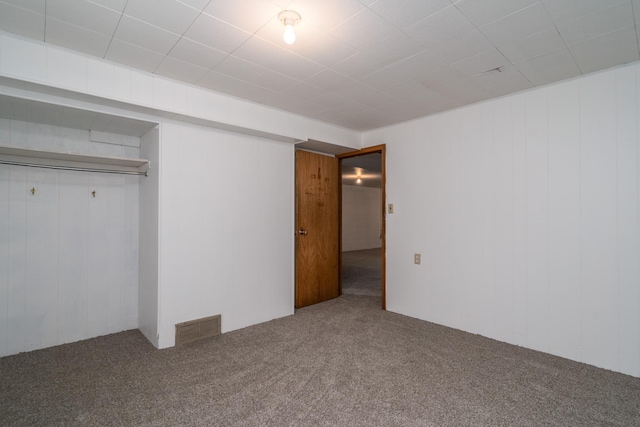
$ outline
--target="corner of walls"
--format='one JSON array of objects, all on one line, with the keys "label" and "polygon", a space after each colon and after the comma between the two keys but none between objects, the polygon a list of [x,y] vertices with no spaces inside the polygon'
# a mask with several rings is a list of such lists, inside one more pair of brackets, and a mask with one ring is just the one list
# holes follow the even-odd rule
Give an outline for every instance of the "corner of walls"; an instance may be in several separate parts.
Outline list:
[{"label": "corner of walls", "polygon": [[294,146],[290,144],[166,119],[162,124],[162,151],[161,164],[162,172],[160,214],[160,281],[158,334],[160,348],[174,346],[176,323],[218,314],[222,315],[222,333],[291,314],[293,310],[293,193]]},{"label": "corner of walls", "polygon": [[[387,144],[387,197],[396,212],[387,216],[387,306],[389,310],[630,375],[640,376],[640,83],[640,66],[639,62],[393,126],[364,133],[363,146]],[[422,253],[422,265],[412,264],[413,253]]]}]

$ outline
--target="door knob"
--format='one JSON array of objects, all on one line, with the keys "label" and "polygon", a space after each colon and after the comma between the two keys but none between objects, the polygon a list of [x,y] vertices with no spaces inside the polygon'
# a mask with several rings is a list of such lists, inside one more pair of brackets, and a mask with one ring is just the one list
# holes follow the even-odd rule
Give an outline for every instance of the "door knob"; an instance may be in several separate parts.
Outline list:
[{"label": "door knob", "polygon": [[307,231],[303,229],[301,229],[297,232],[301,235],[307,235]]}]

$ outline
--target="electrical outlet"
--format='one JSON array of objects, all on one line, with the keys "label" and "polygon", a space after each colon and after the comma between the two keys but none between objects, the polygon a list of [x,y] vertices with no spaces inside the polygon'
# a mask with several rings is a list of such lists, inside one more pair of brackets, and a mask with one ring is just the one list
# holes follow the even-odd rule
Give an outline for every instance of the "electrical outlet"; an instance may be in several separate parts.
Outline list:
[{"label": "electrical outlet", "polygon": [[394,210],[393,203],[389,203],[391,204],[388,204],[388,214],[393,214],[394,212]]},{"label": "electrical outlet", "polygon": [[421,264],[421,254],[416,253],[415,255],[414,253],[414,264]]}]

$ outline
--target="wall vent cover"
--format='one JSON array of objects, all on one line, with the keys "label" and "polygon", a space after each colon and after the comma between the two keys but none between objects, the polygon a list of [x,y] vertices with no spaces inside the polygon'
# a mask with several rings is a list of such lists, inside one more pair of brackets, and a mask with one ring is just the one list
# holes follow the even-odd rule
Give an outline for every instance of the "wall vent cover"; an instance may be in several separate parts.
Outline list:
[{"label": "wall vent cover", "polygon": [[176,324],[176,346],[180,346],[186,344],[215,336],[221,334],[221,314],[188,321]]}]

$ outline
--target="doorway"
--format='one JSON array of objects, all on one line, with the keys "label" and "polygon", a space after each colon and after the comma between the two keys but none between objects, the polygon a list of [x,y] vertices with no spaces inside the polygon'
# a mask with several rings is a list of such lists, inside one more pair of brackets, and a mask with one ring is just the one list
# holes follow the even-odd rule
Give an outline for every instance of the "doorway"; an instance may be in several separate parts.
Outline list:
[{"label": "doorway", "polygon": [[386,306],[385,283],[385,193],[385,146],[378,146],[337,156],[340,160],[341,181],[340,214],[340,257],[340,275],[341,293],[374,296],[381,297],[383,310]]}]

